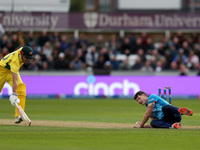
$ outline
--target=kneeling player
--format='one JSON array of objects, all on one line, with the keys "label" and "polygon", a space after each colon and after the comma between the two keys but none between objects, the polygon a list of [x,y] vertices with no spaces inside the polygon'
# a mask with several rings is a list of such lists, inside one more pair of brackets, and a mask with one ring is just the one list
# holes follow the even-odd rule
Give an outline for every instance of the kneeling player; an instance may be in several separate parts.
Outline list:
[{"label": "kneeling player", "polygon": [[[156,95],[152,94],[148,98],[146,93],[142,91],[140,91],[135,94],[134,98],[139,104],[144,105],[148,108],[147,109],[143,118],[142,122],[140,122],[138,121],[134,127],[137,128],[174,128],[178,129],[181,128],[181,124],[180,123],[182,118],[181,115],[187,115],[191,116],[193,115],[193,111],[188,109],[185,107],[183,107],[179,108],[171,105],[166,101],[160,97]],[[148,120],[151,117],[152,120],[150,124],[145,124]]]}]

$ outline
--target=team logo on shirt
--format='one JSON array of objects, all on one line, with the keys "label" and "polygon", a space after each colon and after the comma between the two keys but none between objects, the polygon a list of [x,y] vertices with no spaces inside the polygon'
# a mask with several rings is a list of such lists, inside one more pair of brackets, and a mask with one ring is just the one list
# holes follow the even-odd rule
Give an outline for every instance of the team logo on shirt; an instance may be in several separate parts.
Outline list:
[{"label": "team logo on shirt", "polygon": [[148,101],[150,102],[154,102],[154,98],[152,98]]}]

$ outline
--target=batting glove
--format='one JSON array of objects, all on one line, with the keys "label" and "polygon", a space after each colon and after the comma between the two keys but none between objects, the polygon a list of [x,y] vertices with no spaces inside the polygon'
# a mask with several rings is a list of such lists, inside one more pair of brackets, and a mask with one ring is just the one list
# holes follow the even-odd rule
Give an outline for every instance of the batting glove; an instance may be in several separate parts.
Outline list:
[{"label": "batting glove", "polygon": [[21,101],[18,99],[18,97],[17,93],[12,93],[12,95],[10,95],[9,99],[12,105],[15,106],[15,102],[18,103]]}]

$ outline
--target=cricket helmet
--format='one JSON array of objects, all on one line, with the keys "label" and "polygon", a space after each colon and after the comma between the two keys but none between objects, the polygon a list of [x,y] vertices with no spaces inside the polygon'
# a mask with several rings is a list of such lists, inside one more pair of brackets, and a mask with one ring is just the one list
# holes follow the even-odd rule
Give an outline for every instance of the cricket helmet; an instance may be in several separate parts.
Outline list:
[{"label": "cricket helmet", "polygon": [[27,58],[32,59],[33,59],[33,52],[32,48],[28,46],[24,46],[20,52],[21,54]]}]

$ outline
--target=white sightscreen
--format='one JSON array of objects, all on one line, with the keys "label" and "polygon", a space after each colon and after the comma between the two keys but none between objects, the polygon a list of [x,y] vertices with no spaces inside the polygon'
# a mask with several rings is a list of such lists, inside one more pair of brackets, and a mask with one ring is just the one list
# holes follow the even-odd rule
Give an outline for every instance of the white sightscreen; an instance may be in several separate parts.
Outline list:
[{"label": "white sightscreen", "polygon": [[148,9],[173,9],[178,10],[176,9],[181,9],[181,0],[118,0],[118,9],[121,9],[126,10],[126,9],[130,10],[143,9],[147,10]]},{"label": "white sightscreen", "polygon": [[70,0],[0,0],[0,11],[7,11],[24,12],[69,12],[70,4]]}]

